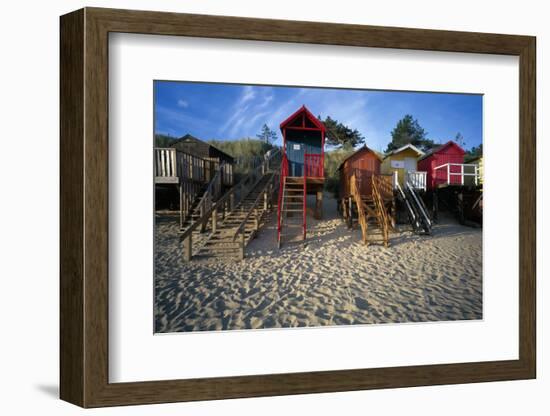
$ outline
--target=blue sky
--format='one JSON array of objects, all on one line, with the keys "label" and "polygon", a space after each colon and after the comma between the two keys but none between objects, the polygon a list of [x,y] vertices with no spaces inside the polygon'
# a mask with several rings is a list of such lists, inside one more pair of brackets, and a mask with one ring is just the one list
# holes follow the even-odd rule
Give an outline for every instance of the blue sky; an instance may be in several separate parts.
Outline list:
[{"label": "blue sky", "polygon": [[366,144],[375,150],[384,151],[391,138],[391,131],[404,115],[411,114],[427,132],[430,139],[443,143],[454,138],[458,131],[464,136],[466,150],[482,142],[482,95],[360,90],[290,87],[155,81],[155,132],[180,137],[188,133],[205,140],[211,139],[228,140],[250,137],[255,137],[265,123],[278,133],[278,143],[282,142],[278,124],[304,104],[316,115],[329,116],[361,132],[366,139]]}]

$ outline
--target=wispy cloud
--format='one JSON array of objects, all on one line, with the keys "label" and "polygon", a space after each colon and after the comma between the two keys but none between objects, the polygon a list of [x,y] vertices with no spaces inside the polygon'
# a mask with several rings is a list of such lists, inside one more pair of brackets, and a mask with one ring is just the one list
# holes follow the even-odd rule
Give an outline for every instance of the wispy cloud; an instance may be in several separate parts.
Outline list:
[{"label": "wispy cloud", "polygon": [[413,114],[433,138],[454,136],[458,130],[468,139],[468,146],[480,144],[482,137],[482,99],[469,96],[417,93],[349,90],[319,88],[205,84],[199,87],[195,84],[159,84],[158,100],[155,109],[156,131],[170,132],[175,135],[190,133],[202,138],[235,139],[242,137],[254,137],[265,123],[280,136],[279,124],[305,103],[315,116],[329,116],[357,130],[366,137],[367,145],[378,150],[386,147],[391,138],[391,132],[398,120],[408,113]]},{"label": "wispy cloud", "polygon": [[177,102],[177,106],[181,108],[188,108],[189,106],[189,102],[185,100],[181,99],[180,98]]},{"label": "wispy cloud", "polygon": [[256,97],[256,93],[253,86],[245,86],[243,90],[243,92],[240,98],[240,104],[243,104],[249,101],[254,99]]}]

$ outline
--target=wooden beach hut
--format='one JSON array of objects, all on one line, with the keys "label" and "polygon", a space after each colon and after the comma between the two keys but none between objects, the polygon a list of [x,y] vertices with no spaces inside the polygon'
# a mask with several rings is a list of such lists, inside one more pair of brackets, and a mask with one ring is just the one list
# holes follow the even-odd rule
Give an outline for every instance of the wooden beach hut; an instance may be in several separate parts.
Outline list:
[{"label": "wooden beach hut", "polygon": [[364,146],[351,155],[342,162],[338,169],[340,181],[339,192],[339,204],[349,227],[352,227],[355,215],[362,230],[362,239],[365,244],[375,241],[371,236],[382,236],[377,241],[381,242],[387,247],[389,243],[389,232],[395,223],[393,214],[395,206],[391,175],[381,175],[382,156],[368,147]]},{"label": "wooden beach hut", "polygon": [[215,200],[227,190],[232,187],[234,182],[233,171],[233,158],[229,155],[211,145],[188,134],[175,141],[168,147],[154,147],[155,209],[159,212],[179,210],[180,222],[180,227],[184,227],[191,218],[198,216],[199,205],[206,193],[209,198]]},{"label": "wooden beach hut", "polygon": [[448,142],[431,150],[418,160],[418,170],[427,172],[427,189],[430,190],[443,186],[454,185],[463,185],[465,176],[464,173],[464,158],[465,152],[458,144],[453,141]]},{"label": "wooden beach hut", "polygon": [[364,145],[363,147],[358,150],[343,161],[338,168],[340,183],[340,197],[345,198],[351,194],[350,185],[350,178],[354,173],[357,180],[358,189],[360,194],[365,197],[370,197],[372,194],[372,175],[380,175],[381,171],[382,159],[378,153]]},{"label": "wooden beach hut", "polygon": [[418,172],[418,158],[424,156],[424,152],[413,145],[409,143],[386,154],[383,159],[381,169],[382,173],[394,175],[394,180],[396,179],[403,188],[407,179],[416,189],[426,189],[426,172]]},{"label": "wooden beach hut", "polygon": [[[325,125],[303,105],[280,124],[280,128],[283,138],[283,153],[281,169],[280,188],[278,206],[278,242],[280,247],[283,228],[289,229],[291,225],[299,228],[305,240],[306,234],[307,194],[315,195],[316,199],[314,214],[316,218],[322,218],[322,202],[324,182],[324,157]],[[291,217],[300,218],[294,225],[287,219]]]},{"label": "wooden beach hut", "polygon": [[170,146],[182,152],[202,159],[205,161],[204,165],[205,181],[209,182],[221,165],[223,169],[224,186],[229,186],[233,185],[233,174],[234,158],[230,155],[226,153],[214,146],[189,134],[186,134],[173,142]]},{"label": "wooden beach hut", "polygon": [[477,156],[466,161],[466,165],[465,171],[469,173],[477,173],[477,179],[471,177],[466,179],[468,179],[467,183],[471,185],[473,182],[475,186],[476,185],[483,185],[483,156]]}]

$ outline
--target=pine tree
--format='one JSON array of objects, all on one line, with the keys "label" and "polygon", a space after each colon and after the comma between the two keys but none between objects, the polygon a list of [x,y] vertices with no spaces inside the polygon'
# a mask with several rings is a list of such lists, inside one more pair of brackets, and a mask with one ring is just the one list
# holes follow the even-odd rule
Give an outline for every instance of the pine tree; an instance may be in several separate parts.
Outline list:
[{"label": "pine tree", "polygon": [[436,144],[431,140],[427,138],[427,133],[420,125],[416,119],[414,119],[412,115],[408,114],[399,120],[395,128],[391,131],[392,140],[387,147],[386,152],[390,152],[408,144],[411,144],[425,151],[431,149]]},{"label": "pine tree", "polygon": [[364,136],[356,129],[352,129],[347,126],[328,116],[323,121],[320,116],[318,118],[322,121],[326,129],[326,143],[335,146],[345,146],[353,148],[354,147],[365,142]]},{"label": "pine tree", "polygon": [[273,142],[277,139],[277,135],[275,131],[271,130],[267,124],[263,124],[262,128],[260,133],[256,135],[258,139],[262,140],[263,141],[267,144],[271,144]]}]

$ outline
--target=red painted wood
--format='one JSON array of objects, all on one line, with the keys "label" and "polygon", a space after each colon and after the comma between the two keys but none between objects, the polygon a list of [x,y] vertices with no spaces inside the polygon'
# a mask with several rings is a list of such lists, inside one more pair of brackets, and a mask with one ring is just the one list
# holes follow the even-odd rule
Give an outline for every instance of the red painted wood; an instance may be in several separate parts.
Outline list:
[{"label": "red painted wood", "polygon": [[378,155],[372,150],[366,146],[364,146],[346,159],[340,166],[340,187],[341,197],[345,197],[350,195],[349,185],[351,176],[355,173],[357,180],[357,184],[360,194],[364,196],[371,196],[372,192],[372,174],[380,174],[381,168],[381,161]]},{"label": "red painted wood", "polygon": [[[459,145],[452,141],[449,141],[434,151],[418,161],[418,171],[423,171],[427,172],[427,189],[432,190],[441,184],[448,183],[456,185],[461,185],[461,178],[457,175],[448,175],[446,167],[435,170],[436,167],[450,163],[463,164],[465,152]],[[460,173],[461,169],[460,166],[450,166],[450,173]]]}]

